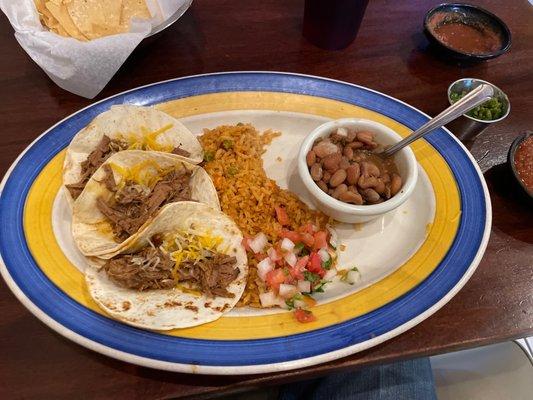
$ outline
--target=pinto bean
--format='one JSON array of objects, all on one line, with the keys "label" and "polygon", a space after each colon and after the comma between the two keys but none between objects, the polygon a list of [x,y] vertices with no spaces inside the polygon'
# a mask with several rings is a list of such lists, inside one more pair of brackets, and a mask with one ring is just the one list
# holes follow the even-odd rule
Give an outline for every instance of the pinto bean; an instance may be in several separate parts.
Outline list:
[{"label": "pinto bean", "polygon": [[343,193],[347,192],[347,185],[343,184],[341,184],[335,188],[333,192],[332,197],[339,199],[340,197]]},{"label": "pinto bean", "polygon": [[346,146],[348,146],[354,150],[362,148],[364,145],[365,144],[359,141],[353,141]]},{"label": "pinto bean", "polygon": [[335,144],[328,140],[322,140],[316,145],[312,149],[319,158],[323,158],[331,154],[338,152],[338,148]]},{"label": "pinto bean", "polygon": [[384,184],[390,183],[390,174],[386,172],[384,173],[383,173],[381,177],[383,182],[386,183]]},{"label": "pinto bean", "polygon": [[376,177],[372,176],[361,175],[358,181],[358,186],[362,189],[373,188],[377,186],[378,184],[378,180]]},{"label": "pinto bean", "polygon": [[385,194],[386,186],[381,179],[378,179],[378,183],[377,184],[374,188],[374,190],[380,194],[380,195],[384,195]]},{"label": "pinto bean", "polygon": [[355,131],[351,130],[347,132],[347,142],[353,142],[356,138],[357,133]]},{"label": "pinto bean", "polygon": [[346,170],[350,165],[350,162],[348,158],[344,156],[343,156],[339,164],[339,168],[342,169]]},{"label": "pinto bean", "polygon": [[389,199],[391,197],[391,193],[390,186],[386,186],[384,195],[386,199]]},{"label": "pinto bean", "polygon": [[331,187],[336,187],[341,184],[345,181],[347,175],[345,170],[341,169],[338,169],[331,177],[329,181],[330,188]]},{"label": "pinto bean", "polygon": [[361,164],[361,173],[366,176],[370,176],[379,177],[380,175],[380,170],[377,165],[371,162],[367,161],[363,161]]},{"label": "pinto bean", "polygon": [[308,167],[311,167],[316,161],[316,153],[312,150],[311,150],[307,153],[306,158],[306,162]]},{"label": "pinto bean", "polygon": [[398,193],[398,192],[401,188],[402,184],[402,180],[400,176],[399,175],[394,173],[392,176],[391,181],[390,189],[391,191],[391,195],[393,196]]},{"label": "pinto bean", "polygon": [[360,176],[360,168],[359,164],[356,163],[351,165],[346,169],[347,177],[347,181],[350,185],[354,185],[357,183]]},{"label": "pinto bean", "polygon": [[360,131],[362,132],[357,132],[357,139],[364,144],[372,147],[377,145],[374,141],[374,135],[372,132],[364,131]]},{"label": "pinto bean", "polygon": [[327,156],[323,159],[323,167],[328,171],[333,174],[334,173],[339,169],[339,165],[342,158],[341,154],[339,153],[334,153]]},{"label": "pinto bean", "polygon": [[371,203],[374,203],[380,200],[380,196],[375,190],[368,188],[370,189],[366,189],[361,192],[362,195],[365,199],[366,200]]},{"label": "pinto bean", "polygon": [[316,182],[320,189],[326,193],[328,193],[328,186],[324,181],[320,180],[321,181]]},{"label": "pinto bean", "polygon": [[322,180],[327,183],[331,178],[332,173],[331,175],[331,173],[327,171],[323,171],[323,175]]},{"label": "pinto bean", "polygon": [[346,146],[343,151],[343,155],[349,159],[351,160],[353,156],[354,152],[352,148],[348,146]]},{"label": "pinto bean", "polygon": [[339,196],[339,200],[346,202],[351,203],[358,205],[362,205],[363,204],[363,200],[362,196],[358,193],[355,193],[351,191],[347,191],[343,193]]},{"label": "pinto bean", "polygon": [[320,164],[319,164],[316,163],[311,166],[310,171],[311,176],[314,181],[320,181],[323,177],[323,172],[322,168]]}]

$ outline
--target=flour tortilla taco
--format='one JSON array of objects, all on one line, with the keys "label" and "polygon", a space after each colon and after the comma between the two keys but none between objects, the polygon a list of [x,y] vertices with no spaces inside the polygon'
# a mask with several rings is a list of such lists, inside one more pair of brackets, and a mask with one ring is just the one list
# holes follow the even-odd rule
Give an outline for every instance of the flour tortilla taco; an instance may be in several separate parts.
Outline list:
[{"label": "flour tortilla taco", "polygon": [[190,327],[216,320],[235,306],[244,291],[248,270],[246,253],[242,245],[242,235],[235,223],[223,213],[205,204],[193,202],[180,202],[169,205],[156,216],[151,224],[126,248],[109,260],[92,259],[85,272],[87,287],[91,296],[102,309],[113,318],[134,326],[148,329],[161,330]]},{"label": "flour tortilla taco", "polygon": [[145,107],[129,105],[115,105],[109,110],[99,115],[93,120],[86,127],[76,134],[67,149],[63,171],[63,181],[67,198],[70,204],[80,195],[89,179],[92,175],[108,157],[120,151],[129,150],[143,150],[154,151],[169,154],[173,157],[195,164],[200,163],[203,159],[203,150],[197,139],[181,122],[167,114],[150,107]]},{"label": "flour tortilla taco", "polygon": [[104,258],[110,258],[135,239],[138,235],[166,205],[180,201],[196,201],[205,203],[219,211],[220,207],[216,190],[208,174],[200,167],[161,153],[147,151],[131,150],[117,153],[106,160],[88,181],[84,190],[74,203],[72,217],[72,232],[74,240],[81,252],[87,256],[98,256]]}]

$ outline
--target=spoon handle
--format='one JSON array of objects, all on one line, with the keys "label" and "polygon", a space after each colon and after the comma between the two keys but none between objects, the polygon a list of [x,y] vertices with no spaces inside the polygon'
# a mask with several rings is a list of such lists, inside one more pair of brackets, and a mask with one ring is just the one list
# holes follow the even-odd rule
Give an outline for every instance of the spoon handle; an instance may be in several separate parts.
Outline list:
[{"label": "spoon handle", "polygon": [[388,148],[382,153],[385,157],[389,157],[404,147],[430,132],[443,126],[479,105],[494,96],[494,90],[491,85],[482,84],[470,92],[422,126],[414,132],[394,145]]}]

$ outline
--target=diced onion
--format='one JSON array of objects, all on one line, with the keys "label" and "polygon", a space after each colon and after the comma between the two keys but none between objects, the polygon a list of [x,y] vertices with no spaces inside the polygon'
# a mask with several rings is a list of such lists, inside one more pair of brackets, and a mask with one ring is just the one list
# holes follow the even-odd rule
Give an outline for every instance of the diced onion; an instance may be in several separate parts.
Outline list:
[{"label": "diced onion", "polygon": [[268,291],[270,292],[261,293],[259,296],[262,307],[272,307],[278,305],[279,301],[275,293]]},{"label": "diced onion", "polygon": [[324,276],[323,279],[326,280],[330,280],[334,277],[335,277],[337,273],[336,269],[332,268],[333,269],[328,270]]},{"label": "diced onion", "polygon": [[348,130],[344,127],[339,127],[338,129],[337,127],[337,132],[335,132],[339,135],[346,136],[348,135]]},{"label": "diced onion", "polygon": [[304,301],[300,300],[295,300],[294,303],[294,308],[301,308],[305,309],[307,306],[307,305]]},{"label": "diced onion", "polygon": [[268,249],[267,254],[270,258],[271,260],[275,262],[281,259],[281,258],[278,253],[274,247],[270,247],[272,248]]},{"label": "diced onion", "polygon": [[256,253],[260,253],[268,242],[268,238],[267,237],[264,233],[260,232],[255,237],[255,238],[249,241],[249,245],[253,252]]},{"label": "diced onion", "polygon": [[257,269],[259,277],[264,281],[265,281],[267,273],[271,271],[272,270],[274,266],[273,261],[269,258],[267,257],[257,264]]},{"label": "diced onion", "polygon": [[361,276],[361,275],[359,271],[350,270],[347,274],[346,277],[346,282],[350,283],[348,284],[353,284],[357,283],[360,280]]},{"label": "diced onion", "polygon": [[304,293],[308,293],[311,292],[311,282],[310,282],[306,280],[299,280],[297,286],[299,291]]},{"label": "diced onion", "polygon": [[297,258],[295,254],[291,252],[287,253],[286,253],[284,257],[285,261],[292,267],[294,267],[295,266],[297,262]]},{"label": "diced onion", "polygon": [[282,242],[281,243],[281,249],[285,250],[286,251],[292,251],[295,245],[291,240],[287,238],[283,238]]},{"label": "diced onion", "polygon": [[293,285],[287,284],[280,284],[279,289],[279,295],[284,298],[289,298],[296,294],[298,291],[297,287]]},{"label": "diced onion", "polygon": [[330,258],[330,256],[327,250],[328,249],[320,249],[318,252],[318,254],[322,262],[327,262]]},{"label": "diced onion", "polygon": [[329,243],[335,248],[337,248],[338,241],[338,237],[337,233],[333,227],[329,225],[327,225],[326,229],[328,230],[330,234],[330,238]]}]

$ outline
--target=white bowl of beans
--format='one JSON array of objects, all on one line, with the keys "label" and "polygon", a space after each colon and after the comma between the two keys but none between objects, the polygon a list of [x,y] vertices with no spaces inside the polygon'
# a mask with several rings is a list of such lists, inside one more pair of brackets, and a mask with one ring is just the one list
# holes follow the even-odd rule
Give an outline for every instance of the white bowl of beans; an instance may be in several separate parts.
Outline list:
[{"label": "white bowl of beans", "polygon": [[412,193],[416,184],[418,173],[417,161],[411,149],[408,145],[389,159],[384,159],[377,154],[385,147],[399,142],[403,138],[391,129],[379,123],[365,119],[347,118],[332,121],[322,124],[309,134],[301,145],[298,160],[298,169],[300,177],[315,201],[316,206],[327,215],[340,222],[353,223],[367,222],[395,209],[405,202]]}]

